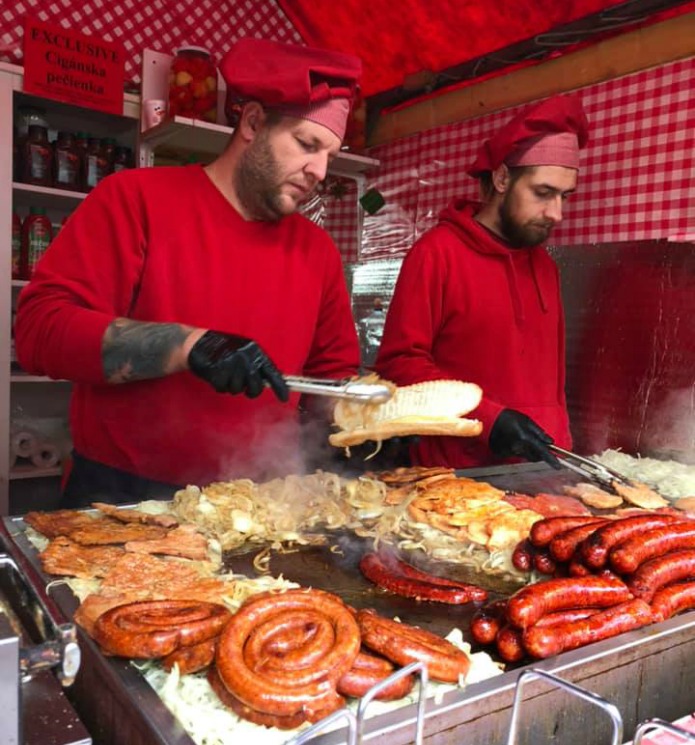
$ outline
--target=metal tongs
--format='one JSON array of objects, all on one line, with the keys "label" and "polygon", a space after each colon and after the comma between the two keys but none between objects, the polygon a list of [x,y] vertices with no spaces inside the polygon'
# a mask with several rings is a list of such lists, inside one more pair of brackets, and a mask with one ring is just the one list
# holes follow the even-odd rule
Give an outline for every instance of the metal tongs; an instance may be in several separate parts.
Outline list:
[{"label": "metal tongs", "polygon": [[290,390],[301,393],[352,400],[358,403],[368,403],[379,404],[387,402],[392,396],[392,390],[387,386],[380,383],[368,383],[351,380],[341,380],[323,379],[295,376],[285,376],[284,378]]},{"label": "metal tongs", "polygon": [[591,479],[614,491],[614,481],[626,486],[635,486],[632,482],[622,474],[609,468],[598,462],[590,458],[585,457],[564,449],[553,444],[548,444],[548,449],[555,453],[559,462],[565,467],[581,475],[585,478]]}]

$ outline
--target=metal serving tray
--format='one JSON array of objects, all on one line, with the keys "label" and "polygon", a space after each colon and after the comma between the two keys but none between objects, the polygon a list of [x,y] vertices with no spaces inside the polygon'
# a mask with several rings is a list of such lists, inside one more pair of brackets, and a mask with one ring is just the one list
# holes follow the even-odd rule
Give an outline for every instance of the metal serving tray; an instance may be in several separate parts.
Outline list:
[{"label": "metal serving tray", "polygon": [[[521,672],[532,668],[550,673],[601,696],[618,708],[627,733],[633,732],[640,722],[653,717],[673,721],[695,710],[695,611],[543,661],[534,662],[444,696],[441,701],[427,700],[424,718],[424,742],[433,745],[500,745],[507,742],[516,683]],[[190,738],[147,683],[127,661],[104,657],[92,640],[80,631],[83,663],[76,682],[68,693],[96,743],[119,745],[192,745]],[[573,745],[610,743],[610,724],[599,710],[540,679],[526,685],[516,741],[520,745]],[[271,559],[273,573],[281,565],[285,578],[344,594],[347,602],[381,608],[378,593],[371,596],[356,584],[351,588],[342,582],[357,582],[350,568],[351,557],[346,551],[332,559],[315,550]],[[415,741],[417,704],[366,720],[361,742],[383,745],[404,745]],[[387,608],[406,622],[416,623],[444,633],[465,623],[464,609],[435,607],[399,598]],[[504,467],[495,471],[463,471],[501,486],[531,493],[552,490],[543,480],[559,478],[548,468]],[[26,538],[22,518],[4,518],[3,528],[11,535],[13,546],[41,572],[36,552]],[[58,585],[50,594],[67,615],[73,613],[78,603],[67,587]],[[330,745],[346,742],[346,729],[317,736],[312,742]],[[232,565],[240,570],[250,557],[232,557]],[[506,487],[504,480],[513,480],[513,487]]]}]

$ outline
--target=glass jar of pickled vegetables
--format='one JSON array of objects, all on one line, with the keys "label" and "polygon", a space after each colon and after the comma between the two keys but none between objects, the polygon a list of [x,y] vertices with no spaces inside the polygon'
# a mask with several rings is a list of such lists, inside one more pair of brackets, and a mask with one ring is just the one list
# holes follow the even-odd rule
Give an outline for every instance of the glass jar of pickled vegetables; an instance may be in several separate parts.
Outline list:
[{"label": "glass jar of pickled vegetables", "polygon": [[176,50],[169,75],[169,101],[168,116],[176,115],[213,122],[217,121],[217,69],[210,55],[203,47],[187,46]]}]

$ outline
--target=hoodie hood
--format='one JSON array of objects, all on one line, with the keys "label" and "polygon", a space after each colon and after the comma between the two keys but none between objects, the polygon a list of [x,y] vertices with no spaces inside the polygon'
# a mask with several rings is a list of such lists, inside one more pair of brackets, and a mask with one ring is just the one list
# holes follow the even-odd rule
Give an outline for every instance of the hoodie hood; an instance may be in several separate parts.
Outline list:
[{"label": "hoodie hood", "polygon": [[545,294],[539,276],[544,270],[549,258],[546,250],[543,245],[523,249],[513,248],[505,241],[491,232],[474,218],[481,206],[478,202],[459,199],[454,201],[440,213],[439,225],[449,229],[461,236],[469,248],[483,254],[495,257],[504,264],[508,279],[517,325],[522,325],[525,320],[525,314],[520,292],[518,274],[528,267],[535,286],[539,304],[544,313],[548,313],[549,301]]}]

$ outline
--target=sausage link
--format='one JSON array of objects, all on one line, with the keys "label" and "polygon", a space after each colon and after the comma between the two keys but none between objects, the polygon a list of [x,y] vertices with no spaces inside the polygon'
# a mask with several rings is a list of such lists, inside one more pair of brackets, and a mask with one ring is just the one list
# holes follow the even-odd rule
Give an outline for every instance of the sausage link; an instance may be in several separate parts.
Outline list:
[{"label": "sausage link", "polygon": [[568,572],[571,577],[583,577],[592,575],[593,573],[580,559],[577,554],[577,552],[575,552],[568,565]]},{"label": "sausage link", "polygon": [[404,666],[415,661],[421,661],[427,665],[430,678],[438,681],[456,683],[469,672],[470,660],[466,654],[448,641],[426,630],[400,623],[380,616],[370,610],[359,610],[358,621],[364,645],[399,665]]},{"label": "sausage link", "polygon": [[[255,710],[276,715],[289,716],[304,710],[309,718],[320,711],[331,710],[343,700],[336,692],[336,681],[351,668],[360,648],[360,631],[354,616],[338,596],[318,590],[293,589],[282,593],[265,593],[251,597],[227,623],[219,640],[216,656],[217,670],[227,690],[244,704]],[[333,627],[335,642],[320,660],[314,660],[304,669],[263,671],[249,669],[244,656],[245,644],[253,631],[268,624],[274,626],[277,619],[285,614],[303,610],[321,612]]]},{"label": "sausage link", "polygon": [[668,585],[656,591],[651,601],[651,605],[654,616],[660,620],[665,620],[682,611],[695,608],[695,581],[691,581]]},{"label": "sausage link", "polygon": [[695,548],[695,521],[689,520],[685,522],[653,528],[621,542],[612,549],[609,554],[609,560],[612,567],[618,573],[627,574],[635,572],[642,563],[671,551]]},{"label": "sausage link", "polygon": [[523,634],[523,645],[531,656],[542,659],[632,630],[651,623],[653,619],[651,608],[644,600],[634,599],[619,604],[580,620],[548,626],[536,625],[526,629]]},{"label": "sausage link", "polygon": [[578,546],[594,532],[596,528],[606,523],[606,520],[600,520],[594,522],[579,526],[558,534],[552,539],[549,545],[551,556],[558,561],[566,562],[569,561],[576,551]]},{"label": "sausage link", "polygon": [[192,646],[186,647],[180,647],[173,652],[162,659],[162,664],[165,670],[171,671],[175,664],[178,666],[180,676],[197,672],[206,668],[213,662],[216,648],[216,637]]},{"label": "sausage link", "polygon": [[473,640],[479,644],[484,645],[488,645],[494,643],[502,622],[505,616],[506,610],[506,600],[497,600],[482,607],[474,613],[470,623],[470,629]]},{"label": "sausage link", "polygon": [[627,582],[628,587],[635,596],[650,602],[655,592],[665,586],[681,581],[695,578],[695,550],[684,550],[669,553],[655,558],[643,563]]},{"label": "sausage link", "polygon": [[510,663],[517,662],[524,658],[525,654],[525,650],[522,641],[522,631],[507,624],[501,627],[496,638],[496,646],[499,657],[504,661]]},{"label": "sausage link", "polygon": [[[352,668],[339,679],[337,686],[338,692],[343,695],[358,698],[364,696],[373,686],[382,681],[394,672],[395,668],[393,664],[387,660],[361,651],[355,661]],[[392,682],[377,694],[374,698],[384,701],[396,700],[404,697],[411,691],[414,685],[414,676],[410,675]]]},{"label": "sausage link", "polygon": [[533,567],[533,557],[535,549],[527,538],[518,542],[513,551],[511,559],[513,565],[518,571],[529,572]]},{"label": "sausage link", "polygon": [[[398,574],[399,569],[388,566],[377,553],[369,553],[362,557],[359,566],[364,576],[381,588],[402,596],[415,598],[419,600],[426,600],[451,604],[463,604],[475,601],[480,602],[487,600],[487,591],[477,585],[450,582],[441,578],[433,578],[437,581],[426,581],[402,573]],[[423,574],[411,567],[418,577]]]},{"label": "sausage link", "polygon": [[671,515],[655,514],[629,517],[611,521],[600,527],[584,541],[581,547],[581,553],[582,559],[587,566],[593,569],[605,567],[610,552],[613,547],[633,536],[656,527],[683,521],[682,517]]},{"label": "sausage link", "polygon": [[601,611],[601,609],[595,608],[587,608],[575,609],[577,608],[550,613],[542,617],[535,625],[542,627],[547,627],[581,620]]},{"label": "sausage link", "polygon": [[552,558],[548,549],[546,547],[537,549],[533,557],[534,568],[541,574],[552,575],[556,572],[557,566],[555,560]]},{"label": "sausage link", "polygon": [[229,611],[221,605],[200,601],[176,600],[156,600],[135,602],[111,608],[96,619],[93,632],[94,638],[107,653],[130,658],[155,658],[169,655],[180,646],[193,646],[218,635],[230,617]]},{"label": "sausage link", "polygon": [[537,623],[540,618],[551,612],[573,608],[605,607],[629,600],[632,596],[626,585],[622,580],[590,576],[591,577],[564,578],[554,579],[528,586],[518,591],[509,599],[507,607],[507,618],[512,625],[518,628],[525,629]]},{"label": "sausage link", "polygon": [[[275,727],[283,730],[294,729],[308,721],[308,712],[300,711],[292,715],[280,715],[258,711],[245,704],[227,690],[214,664],[208,669],[207,678],[212,688],[222,703],[234,712],[239,717],[265,727]],[[314,722],[330,714],[332,710],[328,709],[323,713],[315,714]],[[341,704],[339,699],[335,708],[339,708]]]},{"label": "sausage link", "polygon": [[594,516],[561,516],[559,517],[545,518],[534,523],[530,530],[529,537],[532,544],[537,547],[547,546],[556,535],[585,524],[596,523],[605,520]]}]

